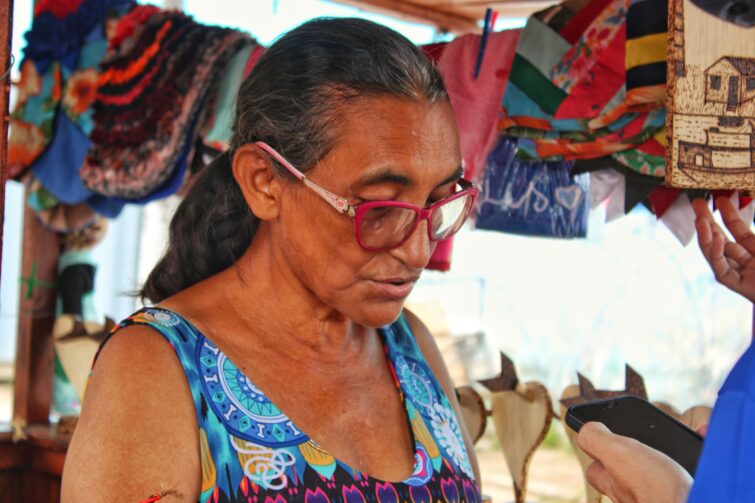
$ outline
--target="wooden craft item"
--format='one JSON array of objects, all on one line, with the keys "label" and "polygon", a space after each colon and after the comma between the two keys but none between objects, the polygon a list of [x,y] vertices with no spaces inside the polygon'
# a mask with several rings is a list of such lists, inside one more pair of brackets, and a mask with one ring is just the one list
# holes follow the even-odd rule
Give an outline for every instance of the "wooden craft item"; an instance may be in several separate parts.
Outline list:
[{"label": "wooden craft item", "polygon": [[610,390],[599,390],[595,388],[591,381],[578,372],[579,390],[579,394],[566,398],[561,398],[561,403],[568,408],[571,405],[599,399],[610,398],[623,395],[632,395],[647,400],[647,394],[644,381],[641,375],[630,366],[626,364],[625,369],[625,389],[620,391]]},{"label": "wooden craft item", "polygon": [[466,385],[456,388],[456,393],[461,409],[463,418],[468,431],[475,444],[483,435],[486,429],[488,412],[485,407],[482,398],[476,390],[470,386]]},{"label": "wooden craft item", "polygon": [[694,431],[698,431],[700,428],[709,424],[712,412],[712,407],[699,405],[690,408],[680,415],[679,420],[684,424]]},{"label": "wooden craft item", "polygon": [[545,439],[553,417],[552,403],[548,391],[542,384],[535,382],[520,383],[512,360],[501,351],[501,371],[498,376],[480,382],[491,391],[491,412],[497,435],[503,451],[505,459],[513,480],[516,503],[524,503],[526,499],[527,479],[530,464],[535,451]]},{"label": "wooden craft item", "polygon": [[[587,480],[585,475],[587,467],[594,461],[577,445],[577,433],[572,430],[563,420],[562,423],[568,439],[576,455],[578,461],[582,469],[586,493],[586,499],[587,503],[608,503],[611,501],[591,486]],[[579,385],[569,385],[562,391],[560,402],[561,403],[560,410],[561,418],[565,418],[567,413],[568,405],[564,405],[581,397],[581,390]]]},{"label": "wooden craft item", "polygon": [[755,190],[755,28],[746,28],[723,20],[702,10],[689,0],[669,0],[669,24],[667,129],[668,139],[666,185],[684,188],[732,189]]},{"label": "wooden craft item", "polygon": [[[642,376],[630,366],[625,365],[625,389],[620,391],[596,389],[590,380],[578,373],[579,385],[569,385],[562,393],[560,401],[562,418],[566,417],[566,413],[569,406],[594,400],[610,398],[625,395],[633,395],[647,400],[647,393]],[[577,434],[563,421],[564,430],[576,454],[583,471],[583,476],[588,466],[592,463],[592,459],[583,452],[577,444]],[[585,476],[585,485],[588,503],[608,502],[609,500],[603,496],[588,483]]]},{"label": "wooden craft item", "polygon": [[675,407],[665,402],[653,402],[653,404],[694,431],[698,431],[700,428],[709,424],[712,412],[712,408],[708,406],[699,405],[691,407],[681,414]]},{"label": "wooden craft item", "polygon": [[542,384],[535,382],[528,382],[517,386],[515,390],[496,392],[491,395],[492,416],[498,438],[514,483],[515,499],[516,503],[525,503],[526,497],[528,472],[535,451],[544,441],[553,418],[553,410],[550,396],[547,390]]},{"label": "wooden craft item", "polygon": [[79,337],[63,340],[55,340],[54,346],[62,367],[71,384],[76,392],[80,400],[83,400],[86,384],[94,357],[99,347],[99,342],[95,339],[87,337]]}]

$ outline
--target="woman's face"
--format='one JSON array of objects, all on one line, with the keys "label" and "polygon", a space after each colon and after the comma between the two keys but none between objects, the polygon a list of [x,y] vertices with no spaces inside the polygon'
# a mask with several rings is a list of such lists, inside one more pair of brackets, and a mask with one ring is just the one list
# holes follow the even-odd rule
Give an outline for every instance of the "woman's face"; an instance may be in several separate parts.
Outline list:
[{"label": "woman's face", "polygon": [[[434,103],[390,97],[358,98],[345,106],[337,122],[340,134],[333,150],[306,174],[308,178],[330,191],[348,199],[352,205],[371,200],[398,200],[424,207],[450,194],[462,173],[458,135],[452,110],[448,102]],[[428,240],[427,221],[422,222],[403,245],[390,251],[374,252],[364,250],[356,240],[354,219],[340,213],[301,183],[293,182],[283,192],[277,224],[273,226],[274,237],[295,277],[323,303],[359,324],[376,327],[392,323],[400,313],[404,302],[435,249],[435,243]]]}]

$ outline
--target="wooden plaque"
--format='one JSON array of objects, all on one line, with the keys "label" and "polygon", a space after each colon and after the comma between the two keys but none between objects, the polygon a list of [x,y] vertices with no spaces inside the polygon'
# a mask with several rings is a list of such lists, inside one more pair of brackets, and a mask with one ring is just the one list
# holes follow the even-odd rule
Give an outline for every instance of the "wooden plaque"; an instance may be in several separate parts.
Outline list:
[{"label": "wooden plaque", "polygon": [[668,93],[667,119],[668,143],[666,184],[673,187],[693,188],[755,190],[755,28],[746,28],[723,20],[702,10],[689,0],[669,0]]}]

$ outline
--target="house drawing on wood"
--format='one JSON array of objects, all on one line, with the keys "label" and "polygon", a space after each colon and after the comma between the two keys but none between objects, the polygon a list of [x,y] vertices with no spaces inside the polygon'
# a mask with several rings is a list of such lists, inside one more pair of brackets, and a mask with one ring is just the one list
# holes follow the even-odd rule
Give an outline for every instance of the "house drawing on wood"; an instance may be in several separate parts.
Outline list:
[{"label": "house drawing on wood", "polygon": [[705,103],[720,103],[726,105],[726,112],[735,114],[739,106],[755,98],[755,59],[727,56],[723,56],[705,71],[706,84],[705,89]]}]

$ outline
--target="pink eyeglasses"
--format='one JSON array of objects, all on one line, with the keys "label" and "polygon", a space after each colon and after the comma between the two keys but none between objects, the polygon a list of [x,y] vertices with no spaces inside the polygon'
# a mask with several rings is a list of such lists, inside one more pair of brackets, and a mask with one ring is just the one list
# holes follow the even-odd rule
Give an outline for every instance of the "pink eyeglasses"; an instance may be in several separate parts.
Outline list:
[{"label": "pink eyeglasses", "polygon": [[409,203],[398,201],[371,201],[351,206],[345,198],[332,193],[311,181],[270,146],[262,141],[254,144],[265,151],[297,178],[326,201],[338,211],[355,219],[355,230],[357,241],[367,251],[385,251],[397,248],[405,243],[422,220],[428,220],[428,236],[431,241],[437,241],[449,238],[460,229],[472,210],[479,191],[469,182],[461,178],[458,183],[461,190],[436,202],[428,208],[422,208]]}]

